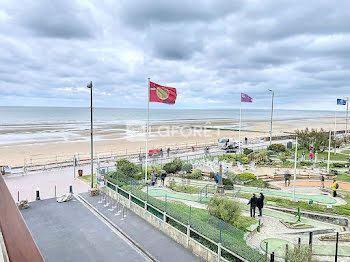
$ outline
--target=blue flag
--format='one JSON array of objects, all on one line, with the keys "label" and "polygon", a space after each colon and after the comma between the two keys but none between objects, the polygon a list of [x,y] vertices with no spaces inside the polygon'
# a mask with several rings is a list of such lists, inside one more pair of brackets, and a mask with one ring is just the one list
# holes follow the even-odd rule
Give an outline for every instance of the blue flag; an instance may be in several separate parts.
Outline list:
[{"label": "blue flag", "polygon": [[337,105],[346,105],[347,100],[341,99],[337,99]]}]

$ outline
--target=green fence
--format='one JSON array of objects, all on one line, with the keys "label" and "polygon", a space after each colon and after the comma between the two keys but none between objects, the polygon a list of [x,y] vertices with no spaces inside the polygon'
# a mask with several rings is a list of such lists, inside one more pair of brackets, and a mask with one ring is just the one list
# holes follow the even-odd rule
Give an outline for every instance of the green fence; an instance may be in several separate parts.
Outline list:
[{"label": "green fence", "polygon": [[121,195],[129,199],[129,193],[131,193],[131,201],[146,209],[151,213],[161,219],[166,218],[166,222],[186,234],[188,225],[190,226],[190,237],[196,240],[214,252],[218,252],[218,243],[222,243],[221,256],[229,261],[245,261],[240,258],[243,258],[248,261],[263,261],[261,253],[247,245],[244,239],[244,232],[225,222],[209,214],[207,210],[192,208],[182,203],[168,200],[166,195],[162,200],[148,195],[148,185],[144,186],[141,182],[124,177],[119,174],[117,179],[115,172],[113,175],[106,175],[107,186],[113,190],[116,190]]}]

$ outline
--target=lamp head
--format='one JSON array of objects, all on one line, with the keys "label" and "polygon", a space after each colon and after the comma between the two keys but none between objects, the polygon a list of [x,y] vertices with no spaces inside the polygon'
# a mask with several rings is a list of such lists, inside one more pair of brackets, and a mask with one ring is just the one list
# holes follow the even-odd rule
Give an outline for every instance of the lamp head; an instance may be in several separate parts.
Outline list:
[{"label": "lamp head", "polygon": [[92,82],[91,80],[90,82],[87,86],[87,88],[92,88],[93,87]]}]

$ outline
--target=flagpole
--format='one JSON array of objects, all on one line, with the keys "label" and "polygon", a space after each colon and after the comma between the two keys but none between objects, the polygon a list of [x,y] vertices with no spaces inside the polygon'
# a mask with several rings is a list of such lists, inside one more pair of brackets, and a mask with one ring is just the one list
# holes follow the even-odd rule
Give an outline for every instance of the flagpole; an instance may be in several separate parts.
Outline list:
[{"label": "flagpole", "polygon": [[334,123],[334,136],[335,140],[334,145],[334,155],[336,155],[336,112],[335,110]]},{"label": "flagpole", "polygon": [[147,100],[147,115],[146,132],[146,152],[145,175],[145,183],[147,183],[148,165],[148,148],[149,130],[149,109],[150,91],[150,78],[148,78],[148,83]]},{"label": "flagpole", "polygon": [[241,119],[242,103],[242,94],[241,92],[240,99],[240,117],[239,132],[239,155],[241,152]]},{"label": "flagpole", "polygon": [[331,129],[329,132],[329,139],[328,154],[327,169],[327,173],[329,174],[330,159],[330,155],[331,141]]},{"label": "flagpole", "polygon": [[298,137],[296,137],[295,155],[294,171],[294,176],[293,191],[293,201],[295,201],[295,197],[296,181],[296,171],[297,159],[298,141]]},{"label": "flagpole", "polygon": [[346,125],[345,138],[347,138],[348,128],[347,124],[348,120],[348,105],[349,99],[347,96],[346,101],[347,108],[346,115]]}]

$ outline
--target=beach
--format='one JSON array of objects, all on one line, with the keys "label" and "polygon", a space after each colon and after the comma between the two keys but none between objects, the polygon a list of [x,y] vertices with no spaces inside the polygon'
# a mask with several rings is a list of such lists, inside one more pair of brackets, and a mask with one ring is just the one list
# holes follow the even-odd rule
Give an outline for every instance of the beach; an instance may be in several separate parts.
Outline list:
[{"label": "beach", "polygon": [[[9,118],[6,123],[2,123],[0,131],[1,156],[0,165],[15,167],[16,166],[31,165],[37,163],[47,163],[69,159],[73,159],[74,155],[88,158],[90,153],[90,133],[88,115],[84,110],[84,117],[59,120],[60,114],[54,118],[42,116],[38,120],[39,110],[35,122],[32,116],[22,119],[23,123],[13,121]],[[153,114],[155,119],[151,120],[149,142],[149,149],[156,148],[169,148],[174,149],[179,146],[194,146],[205,143],[216,143],[219,137],[231,137],[237,141],[239,137],[239,123],[236,117],[229,119],[229,112],[214,111],[215,114],[208,110],[207,115],[203,115],[203,111],[198,112],[198,120],[195,113],[183,112],[176,117],[170,117],[162,111],[159,115]],[[122,119],[114,121],[97,117],[94,129],[94,151],[99,154],[108,155],[145,152],[146,140],[146,124],[140,112],[139,116],[134,112],[135,119],[131,119],[127,115]],[[320,114],[315,118],[315,113],[307,115],[303,112],[300,116],[294,112],[286,116],[275,119],[273,123],[273,136],[287,135],[298,129],[311,128],[330,130],[334,131],[334,117],[329,117],[330,113],[326,114]],[[259,113],[245,115],[246,119],[242,118],[241,139],[247,138],[249,143],[257,142],[262,138],[269,136],[270,124],[269,116],[267,110],[262,117]],[[336,127],[337,130],[345,130],[345,118],[339,116]]]}]

